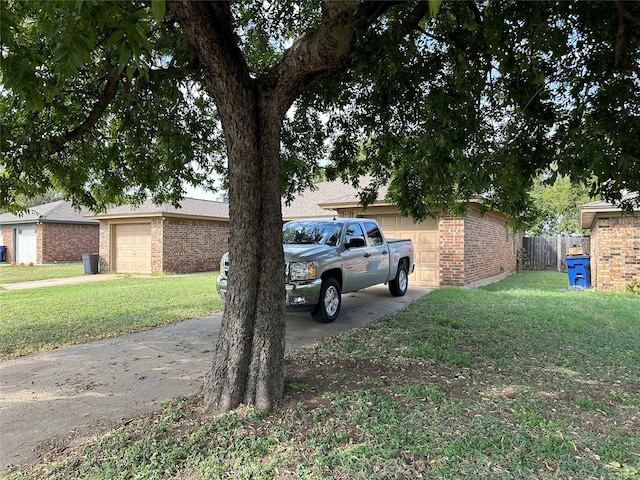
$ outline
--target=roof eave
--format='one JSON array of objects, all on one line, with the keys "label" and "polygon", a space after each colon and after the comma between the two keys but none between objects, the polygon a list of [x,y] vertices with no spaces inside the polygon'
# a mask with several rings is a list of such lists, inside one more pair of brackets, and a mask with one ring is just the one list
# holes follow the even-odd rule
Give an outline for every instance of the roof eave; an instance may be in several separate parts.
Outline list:
[{"label": "roof eave", "polygon": [[[618,214],[622,214],[622,209],[618,207],[613,206],[607,207],[599,206],[601,207],[580,207],[580,225],[582,229],[591,229],[595,221],[599,214],[611,214],[613,213]],[[639,208],[634,209],[634,213],[640,212]]]},{"label": "roof eave", "polygon": [[[347,201],[345,202],[338,202],[322,203],[318,204],[319,207],[330,210],[336,210],[346,208],[363,208],[359,202],[355,201]],[[389,202],[382,200],[377,200],[367,207],[380,206],[393,206],[393,204]]]},{"label": "roof eave", "polygon": [[97,215],[92,217],[98,220],[116,220],[148,218],[156,218],[160,217],[173,218],[196,219],[200,220],[213,221],[229,222],[229,217],[179,213],[173,212],[128,212],[130,213],[106,214]]},{"label": "roof eave", "polygon": [[49,224],[64,224],[87,225],[98,225],[98,221],[86,220],[85,221],[79,220],[48,219],[19,219],[0,222],[0,226],[5,225],[16,225]]}]

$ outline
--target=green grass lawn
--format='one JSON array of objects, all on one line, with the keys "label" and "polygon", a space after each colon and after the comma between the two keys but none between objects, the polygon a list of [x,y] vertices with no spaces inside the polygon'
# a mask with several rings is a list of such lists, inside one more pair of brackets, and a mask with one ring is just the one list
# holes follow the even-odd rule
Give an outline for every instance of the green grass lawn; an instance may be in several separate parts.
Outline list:
[{"label": "green grass lawn", "polygon": [[290,353],[286,360],[286,398],[273,413],[246,408],[215,416],[203,413],[200,397],[174,400],[154,414],[133,421],[41,465],[13,474],[9,478],[70,478],[279,479],[640,479],[640,296],[627,294],[606,294],[593,291],[566,291],[566,274],[527,271],[490,286],[477,289],[440,288],[400,312],[369,325]]},{"label": "green grass lawn", "polygon": [[[196,275],[174,275],[139,278],[126,276],[120,279],[92,283],[56,286],[11,291],[7,290],[0,291],[0,301],[2,308],[0,319],[0,358],[22,355],[53,348],[150,328],[190,318],[201,317],[223,309],[223,303],[215,293],[215,273]],[[3,267],[2,270],[11,270],[16,267]],[[31,267],[17,267],[22,270]]]},{"label": "green grass lawn", "polygon": [[13,265],[6,263],[0,263],[0,285],[39,280],[44,280],[58,278],[65,278],[77,276],[82,276],[84,273],[84,267],[83,263],[72,263],[50,264],[29,266],[27,265]]}]

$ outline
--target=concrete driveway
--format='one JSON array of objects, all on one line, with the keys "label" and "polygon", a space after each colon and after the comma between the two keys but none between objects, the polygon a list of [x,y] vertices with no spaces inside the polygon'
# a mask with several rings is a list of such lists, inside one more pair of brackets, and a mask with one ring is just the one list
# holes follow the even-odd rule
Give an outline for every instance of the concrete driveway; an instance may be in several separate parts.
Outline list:
[{"label": "concrete driveway", "polygon": [[[39,443],[58,436],[63,444],[102,431],[123,421],[158,409],[162,402],[180,396],[189,396],[198,392],[211,365],[213,348],[220,328],[222,314],[184,321],[170,326],[64,348],[0,363],[0,472],[9,470],[14,465],[35,463],[44,452],[39,451]],[[402,308],[430,290],[412,286],[404,297],[392,297],[384,285],[344,295],[340,317],[332,324],[315,323],[309,314],[287,314],[286,349],[290,350],[314,343],[325,337],[368,323]]]}]

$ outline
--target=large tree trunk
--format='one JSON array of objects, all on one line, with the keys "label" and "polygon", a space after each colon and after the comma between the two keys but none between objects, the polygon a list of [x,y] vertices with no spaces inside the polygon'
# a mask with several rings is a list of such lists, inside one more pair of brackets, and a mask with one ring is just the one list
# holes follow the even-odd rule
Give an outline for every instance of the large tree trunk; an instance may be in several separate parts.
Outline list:
[{"label": "large tree trunk", "polygon": [[243,403],[252,404],[258,408],[271,408],[275,400],[281,398],[284,386],[283,367],[285,331],[283,299],[284,285],[284,262],[282,244],[282,228],[279,144],[282,119],[266,105],[256,105],[254,111],[258,114],[253,118],[239,114],[237,135],[226,130],[229,149],[229,191],[231,224],[229,290],[219,339],[217,345],[212,372],[206,387],[206,402],[213,410],[224,411]]},{"label": "large tree trunk", "polygon": [[285,332],[283,297],[284,293],[284,258],[282,246],[281,183],[280,176],[280,137],[283,118],[293,99],[275,95],[274,85],[265,87],[251,77],[231,28],[231,14],[228,4],[221,2],[194,2],[181,0],[170,3],[201,63],[206,83],[214,97],[224,132],[228,156],[230,215],[230,269],[228,294],[212,370],[205,387],[205,402],[212,411],[226,411],[244,403],[268,410],[282,396],[284,385],[283,367]]},{"label": "large tree trunk", "polygon": [[282,244],[281,188],[279,148],[283,118],[297,96],[311,84],[341,68],[350,50],[358,14],[359,1],[329,2],[323,5],[323,19],[315,33],[306,35],[289,49],[281,60],[268,72],[256,78],[252,77],[236,40],[231,9],[227,2],[198,2],[187,0],[170,0],[168,4],[197,54],[210,92],[214,97],[224,132],[229,162],[230,236],[230,268],[228,296],[211,374],[205,388],[206,403],[211,410],[226,411],[244,403],[263,409],[271,408],[282,396],[284,385],[284,258]]}]

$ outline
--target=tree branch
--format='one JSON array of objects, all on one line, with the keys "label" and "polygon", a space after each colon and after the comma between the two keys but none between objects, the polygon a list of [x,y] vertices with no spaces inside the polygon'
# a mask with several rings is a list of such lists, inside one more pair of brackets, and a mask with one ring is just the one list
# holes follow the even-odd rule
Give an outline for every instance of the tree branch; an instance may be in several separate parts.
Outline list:
[{"label": "tree branch", "polygon": [[623,2],[620,0],[616,0],[615,3],[618,22],[618,27],[614,49],[614,66],[619,69],[633,71],[636,75],[640,77],[640,67],[627,56],[625,51],[630,28],[629,21],[638,25],[640,21],[632,15],[625,7]]},{"label": "tree branch", "polygon": [[[636,25],[640,25],[640,17],[635,16],[630,12],[627,10],[623,8],[623,13],[625,18],[629,20]],[[618,1],[617,3],[623,3],[619,1]]]},{"label": "tree branch", "polygon": [[450,43],[447,38],[435,35],[426,31],[421,27],[419,26],[415,29],[424,35],[432,39],[442,43]]},{"label": "tree branch", "polygon": [[429,2],[419,2],[414,9],[410,14],[402,23],[403,29],[405,34],[407,34],[414,30],[418,29],[420,21],[428,14],[430,14],[430,7]]},{"label": "tree branch", "polygon": [[394,6],[406,3],[405,1],[388,1],[384,0],[380,1],[369,1],[363,2],[360,8],[362,13],[365,18],[369,19],[374,20],[378,18],[389,10]]},{"label": "tree branch", "polygon": [[[287,51],[278,65],[262,79],[262,85],[267,88],[278,89],[285,97],[283,104],[285,111],[296,97],[310,85],[326,77],[342,68],[352,52],[357,28],[365,21],[368,26],[395,6],[405,2],[382,1],[362,2],[352,1],[324,2],[322,20],[316,31],[306,35],[301,35]],[[399,33],[401,37],[419,28],[419,23],[429,12],[429,2],[418,2],[414,9],[403,19]]]},{"label": "tree branch", "polygon": [[360,18],[359,2],[354,0],[339,2],[327,2],[323,3],[321,23],[314,32],[299,36],[291,47],[287,50],[279,63],[261,79],[261,85],[268,90],[277,90],[282,97],[281,107],[286,111],[294,99],[310,85],[338,70],[351,52],[357,23]]},{"label": "tree branch", "polygon": [[115,97],[122,74],[116,66],[106,75],[106,84],[102,94],[85,120],[85,121],[72,130],[60,137],[52,139],[48,142],[54,152],[58,152],[62,150],[66,144],[81,137],[94,127],[108,106]]},{"label": "tree branch", "polygon": [[482,26],[484,25],[483,14],[482,12],[474,2],[473,0],[468,0],[465,4],[472,12],[478,25]]},{"label": "tree branch", "polygon": [[[126,74],[114,66],[105,77],[106,83],[104,88],[98,99],[84,121],[73,129],[63,135],[49,140],[49,147],[54,152],[59,152],[64,149],[65,145],[80,138],[91,130],[97,123],[115,97],[121,80],[126,79]],[[162,69],[152,69],[147,72],[150,79],[159,78],[183,79],[192,74],[197,73],[200,69],[199,63],[195,57],[192,62],[183,67],[178,68],[174,67]],[[142,77],[142,71],[136,70],[133,74],[133,78],[138,78]]]},{"label": "tree branch", "polygon": [[197,54],[200,60],[206,80],[215,99],[216,105],[221,113],[229,109],[237,108],[237,104],[228,99],[243,99],[244,108],[248,108],[253,102],[246,97],[251,94],[252,79],[243,53],[237,43],[233,27],[231,9],[229,2],[210,1],[168,0],[167,6],[182,27],[186,37]]},{"label": "tree branch", "polygon": [[[147,72],[150,79],[159,78],[169,78],[178,80],[182,80],[201,71],[199,59],[194,54],[194,58],[186,65],[181,67],[170,67],[159,69],[151,69]],[[135,71],[134,77],[142,76],[140,71]]]}]

